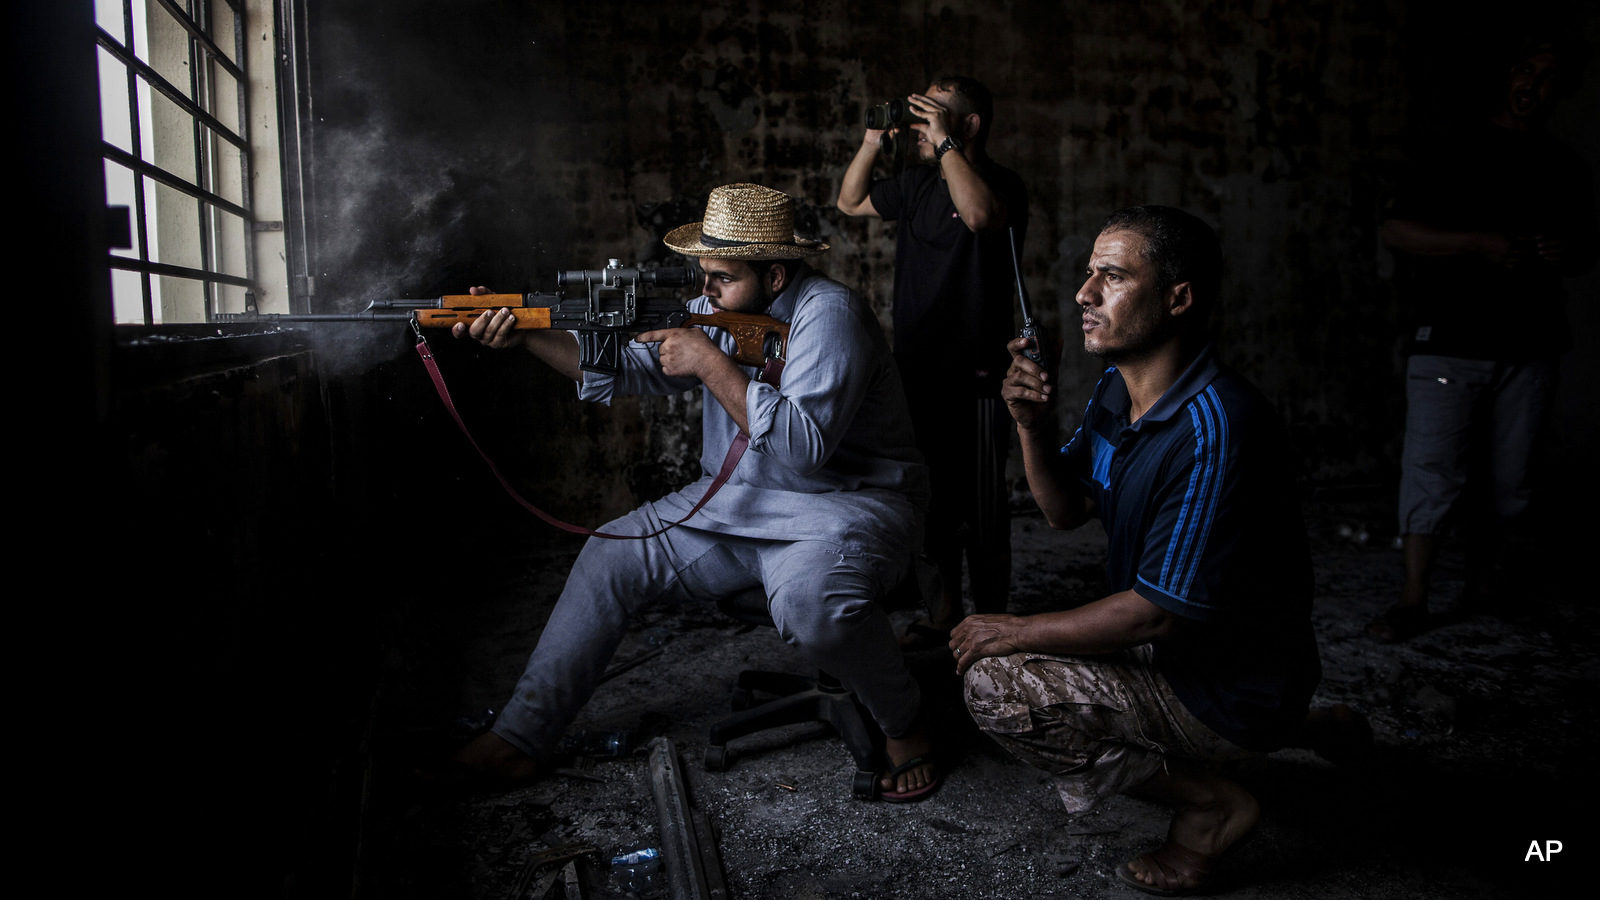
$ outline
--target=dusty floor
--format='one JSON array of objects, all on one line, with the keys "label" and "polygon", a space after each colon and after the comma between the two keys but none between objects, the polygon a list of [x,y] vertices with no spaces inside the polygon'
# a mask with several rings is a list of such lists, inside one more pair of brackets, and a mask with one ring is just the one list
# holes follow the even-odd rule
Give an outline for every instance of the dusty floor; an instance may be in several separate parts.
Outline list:
[{"label": "dusty floor", "polygon": [[[529,895],[530,862],[539,852],[575,845],[591,847],[581,871],[588,897],[628,896],[606,861],[625,850],[660,845],[644,741],[663,734],[676,745],[693,802],[713,827],[730,897],[746,898],[987,898],[1140,896],[1116,882],[1114,867],[1161,841],[1167,813],[1145,802],[1119,797],[1091,816],[1070,818],[1044,776],[1011,759],[972,728],[960,706],[948,660],[942,652],[920,653],[913,662],[936,706],[949,772],[940,793],[918,805],[851,800],[849,755],[823,728],[801,726],[734,745],[741,752],[726,773],[701,768],[707,724],[726,713],[731,680],[742,667],[806,669],[770,630],[741,626],[707,608],[659,611],[639,622],[616,661],[643,660],[605,683],[575,727],[585,733],[628,731],[640,749],[618,758],[573,758],[570,772],[509,793],[426,800],[409,793],[400,762],[429,744],[452,741],[441,721],[465,730],[503,700],[561,583],[577,544],[550,537],[541,549],[492,567],[487,590],[415,616],[405,627],[426,637],[399,652],[374,747],[375,769],[363,837],[358,896],[392,898],[509,898]],[[1391,601],[1401,570],[1382,500],[1324,496],[1307,506],[1320,589],[1316,618],[1326,673],[1317,702],[1346,702],[1369,714],[1379,743],[1369,770],[1340,770],[1304,751],[1282,752],[1233,770],[1264,804],[1262,823],[1223,862],[1221,890],[1236,897],[1543,897],[1570,883],[1594,857],[1592,753],[1599,749],[1594,595],[1556,587],[1529,589],[1505,615],[1448,616],[1460,587],[1461,553],[1446,552],[1437,583],[1444,625],[1404,646],[1381,646],[1364,637],[1362,625]],[[1098,596],[1103,536],[1092,526],[1070,535],[1051,533],[1036,516],[1015,516],[1015,612]],[[1529,856],[1530,844],[1561,841],[1549,863]],[[666,896],[658,875],[636,895]]]}]

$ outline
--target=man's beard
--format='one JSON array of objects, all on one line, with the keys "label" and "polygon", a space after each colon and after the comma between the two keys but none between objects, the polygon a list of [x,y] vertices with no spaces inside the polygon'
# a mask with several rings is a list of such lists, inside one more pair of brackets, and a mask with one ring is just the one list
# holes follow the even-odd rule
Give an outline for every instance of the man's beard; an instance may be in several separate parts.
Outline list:
[{"label": "man's beard", "polygon": [[1110,365],[1118,365],[1143,358],[1166,344],[1177,332],[1177,323],[1156,309],[1126,322],[1124,328],[1125,338],[1115,346],[1094,350],[1087,348],[1088,336],[1085,340],[1087,351]]}]

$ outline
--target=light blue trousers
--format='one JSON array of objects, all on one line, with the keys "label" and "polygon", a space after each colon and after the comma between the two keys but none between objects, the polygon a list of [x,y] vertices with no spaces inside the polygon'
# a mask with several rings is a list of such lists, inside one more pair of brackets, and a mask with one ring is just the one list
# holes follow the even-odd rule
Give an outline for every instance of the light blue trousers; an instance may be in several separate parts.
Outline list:
[{"label": "light blue trousers", "polygon": [[[886,734],[900,737],[914,729],[920,701],[919,688],[909,672],[879,598],[902,577],[908,561],[855,546],[826,541],[787,542],[737,538],[682,526],[645,540],[588,539],[522,675],[492,730],[522,751],[537,758],[551,749],[594,691],[636,612],[652,603],[717,598],[763,588],[779,634],[815,667],[834,675],[857,696]],[[661,526],[651,503],[597,530],[619,534],[645,534]]]}]

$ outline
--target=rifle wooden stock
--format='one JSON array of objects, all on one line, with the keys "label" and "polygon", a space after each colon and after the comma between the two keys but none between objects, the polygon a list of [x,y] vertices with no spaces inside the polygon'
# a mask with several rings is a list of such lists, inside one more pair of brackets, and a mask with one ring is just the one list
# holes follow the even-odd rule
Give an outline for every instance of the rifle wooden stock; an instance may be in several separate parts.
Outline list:
[{"label": "rifle wooden stock", "polygon": [[736,347],[735,360],[743,365],[761,368],[768,358],[785,359],[791,325],[767,316],[725,311],[709,314],[690,314],[685,324],[717,327],[727,332],[735,339]]}]

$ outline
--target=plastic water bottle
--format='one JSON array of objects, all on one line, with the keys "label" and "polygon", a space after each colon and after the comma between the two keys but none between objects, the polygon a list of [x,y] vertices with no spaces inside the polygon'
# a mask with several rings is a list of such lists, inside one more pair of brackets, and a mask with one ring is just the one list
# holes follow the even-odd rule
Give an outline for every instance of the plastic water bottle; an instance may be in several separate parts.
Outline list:
[{"label": "plastic water bottle", "polygon": [[646,894],[654,888],[662,865],[659,848],[646,847],[624,852],[611,858],[611,868],[613,880],[618,888],[634,894]]},{"label": "plastic water bottle", "polygon": [[626,756],[634,750],[634,738],[632,733],[628,731],[594,732],[581,731],[570,734],[561,741],[559,746],[563,752],[589,757],[608,758]]}]

